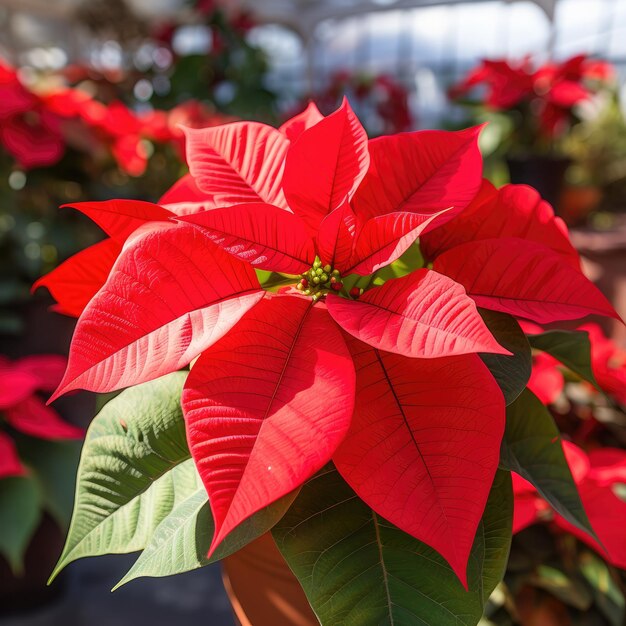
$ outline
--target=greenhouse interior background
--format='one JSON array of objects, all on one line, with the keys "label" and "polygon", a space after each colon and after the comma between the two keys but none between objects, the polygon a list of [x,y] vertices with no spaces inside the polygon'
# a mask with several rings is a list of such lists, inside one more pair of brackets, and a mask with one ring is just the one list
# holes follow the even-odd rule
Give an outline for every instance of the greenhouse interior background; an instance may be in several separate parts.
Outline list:
[{"label": "greenhouse interior background", "polygon": [[[480,139],[486,175],[497,188],[510,182],[535,185],[570,229],[571,241],[583,258],[583,270],[626,320],[626,0],[0,0],[0,458],[0,541],[0,626],[130,626],[176,624],[235,625],[219,563],[171,578],[142,578],[109,593],[133,563],[132,554],[79,560],[49,586],[45,585],[62,549],[72,511],[75,474],[85,429],[107,398],[81,391],[54,402],[54,417],[43,407],[67,355],[81,299],[60,303],[53,282],[42,277],[88,246],[105,244],[103,232],[78,211],[60,207],[84,201],[126,198],[156,202],[186,171],[183,126],[199,128],[245,119],[278,126],[314,101],[325,115],[336,109],[345,95],[371,137],[427,129],[455,130],[485,123]],[[515,536],[505,585],[496,589],[480,626],[625,625],[626,516],[618,539],[622,557],[606,562],[590,551],[583,565],[563,564],[555,547],[573,538],[549,541],[533,527]],[[626,326],[618,319],[602,319],[595,327],[610,354],[611,399],[589,399],[590,389],[559,373],[558,392],[546,400],[558,422],[570,425],[575,414],[598,423],[610,433],[601,441],[626,450]],[[515,90],[514,77],[546,67],[570,79],[565,63],[579,58],[577,79],[586,93],[557,109],[558,118],[542,118],[536,102],[494,105],[495,90]],[[36,370],[51,373],[30,391],[41,421],[34,426],[4,399],[32,356],[43,359]],[[468,78],[486,59],[498,65],[491,78]],[[525,178],[513,167],[521,159],[536,158],[539,166]],[[534,565],[526,567],[525,552],[540,551]],[[551,87],[536,83],[534,97],[543,98]],[[551,181],[553,162],[561,169],[558,181]],[[17,465],[9,471],[9,450]]]}]

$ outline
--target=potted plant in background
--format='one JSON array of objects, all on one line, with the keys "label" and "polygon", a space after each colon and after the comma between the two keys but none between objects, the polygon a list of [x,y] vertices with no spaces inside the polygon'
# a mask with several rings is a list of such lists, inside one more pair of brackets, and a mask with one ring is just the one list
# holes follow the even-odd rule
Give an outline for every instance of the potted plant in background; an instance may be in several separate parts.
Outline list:
[{"label": "potted plant in background", "polygon": [[61,419],[57,412],[44,404],[41,393],[48,393],[58,385],[66,365],[65,357],[51,355],[33,355],[14,361],[0,356],[0,529],[0,575],[3,582],[0,592],[0,610],[3,614],[22,609],[32,609],[54,597],[61,588],[57,590],[46,588],[45,583],[69,525],[76,469],[80,450],[76,440],[84,438],[83,430]]},{"label": "potted plant in background", "polygon": [[603,213],[600,219],[595,221],[600,226],[614,226],[616,214],[623,213],[626,206],[626,122],[623,105],[617,93],[608,93],[606,98],[600,98],[581,107],[582,122],[576,125],[565,139],[564,149],[574,162],[568,173],[568,185],[561,200],[564,217],[571,223],[584,223],[596,211]]},{"label": "potted plant in background", "polygon": [[[511,120],[510,133],[501,149],[508,164],[511,182],[528,184],[536,188],[547,201],[557,207],[565,173],[570,163],[569,155],[564,151],[563,140],[580,119],[576,108],[590,99],[599,91],[611,85],[614,79],[614,69],[607,62],[591,59],[584,55],[578,55],[560,63],[549,62],[535,69],[528,57],[517,63],[501,59],[485,60],[449,91],[450,99],[475,111],[484,109],[501,114],[505,113]],[[479,92],[478,99],[468,99],[468,94]]]},{"label": "potted plant in background", "polygon": [[[346,100],[339,109],[324,118],[313,105],[278,129],[250,121],[186,131],[189,172],[157,204],[129,201],[82,203],[76,207],[107,231],[117,247],[114,259],[84,283],[85,252],[66,261],[65,270],[74,277],[71,291],[51,276],[43,280],[65,310],[70,302],[79,316],[65,375],[53,398],[79,387],[102,393],[127,388],[103,408],[89,428],[79,470],[74,515],[66,545],[54,575],[77,558],[108,553],[143,551],[120,585],[140,576],[164,576],[193,569],[219,559],[239,559],[234,590],[239,619],[258,625],[289,622],[304,592],[310,608],[293,623],[364,624],[418,620],[432,624],[478,624],[490,594],[502,578],[508,557],[513,519],[512,471],[523,477],[570,524],[595,538],[568,465],[557,427],[526,388],[531,372],[531,346],[516,317],[544,324],[596,315],[617,316],[608,301],[583,275],[565,228],[534,190],[513,185],[498,190],[483,179],[477,127],[458,132],[422,131],[369,139]],[[254,606],[236,591],[244,575],[258,595]],[[267,549],[274,554],[283,577],[268,578]],[[551,351],[555,339],[545,332],[542,350]]]}]

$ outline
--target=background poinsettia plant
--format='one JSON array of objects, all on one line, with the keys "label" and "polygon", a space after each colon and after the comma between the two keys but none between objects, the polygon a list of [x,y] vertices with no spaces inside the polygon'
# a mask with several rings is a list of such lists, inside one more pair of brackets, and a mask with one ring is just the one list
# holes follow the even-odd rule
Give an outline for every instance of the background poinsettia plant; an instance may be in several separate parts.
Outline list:
[{"label": "background poinsettia plant", "polygon": [[13,361],[0,355],[0,523],[2,530],[0,541],[0,555],[6,559],[15,573],[22,571],[24,553],[45,512],[50,514],[65,531],[71,510],[71,476],[67,477],[65,471],[77,459],[78,449],[70,442],[84,438],[83,430],[63,420],[55,410],[45,404],[41,394],[51,392],[59,383],[66,365],[66,358],[55,355],[33,355]]},{"label": "background poinsettia plant", "polygon": [[539,620],[549,626],[564,623],[586,624],[603,623],[619,626],[624,622],[626,604],[623,593],[626,546],[623,524],[625,505],[626,454],[623,449],[626,439],[624,427],[626,415],[624,400],[626,361],[624,352],[607,337],[597,324],[588,323],[575,330],[567,331],[555,330],[545,331],[535,324],[524,322],[522,326],[534,348],[532,373],[525,392],[516,402],[530,419],[556,421],[567,440],[563,444],[567,460],[597,539],[581,531],[559,515],[531,484],[519,476],[513,477],[515,503],[513,528],[514,538],[504,581],[486,609],[491,624],[509,624],[512,618],[527,624]]},{"label": "background poinsettia plant", "polygon": [[562,62],[550,61],[535,68],[529,57],[517,62],[501,59],[485,59],[449,90],[449,98],[473,109],[482,107],[491,112],[505,115],[508,119],[510,127],[507,150],[537,154],[553,154],[562,152],[560,142],[572,127],[581,120],[576,108],[593,98],[596,93],[611,86],[615,79],[615,70],[609,62],[590,58],[586,55],[577,55]]},{"label": "background poinsettia plant", "polygon": [[79,387],[100,393],[127,388],[103,408],[88,432],[78,475],[74,519],[57,571],[82,556],[144,550],[122,583],[140,576],[162,576],[193,569],[232,553],[269,530],[322,624],[402,622],[408,614],[431,624],[476,624],[507,563],[513,520],[512,471],[525,478],[564,520],[595,538],[553,420],[524,412],[532,361],[531,344],[516,318],[543,324],[598,315],[618,317],[610,303],[583,274],[563,223],[531,187],[509,185],[499,190],[483,179],[477,127],[458,132],[422,131],[370,139],[347,102],[325,118],[313,105],[278,129],[251,121],[186,131],[189,172],[157,204],[118,200],[74,205],[108,233],[106,263],[93,247],[77,255],[43,280],[64,311],[79,316],[65,375],[53,398]]}]

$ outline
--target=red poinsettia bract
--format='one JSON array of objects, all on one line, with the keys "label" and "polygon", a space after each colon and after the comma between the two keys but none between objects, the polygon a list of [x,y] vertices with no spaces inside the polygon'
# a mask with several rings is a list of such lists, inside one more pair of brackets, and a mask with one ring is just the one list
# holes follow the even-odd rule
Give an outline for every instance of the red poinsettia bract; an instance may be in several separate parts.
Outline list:
[{"label": "red poinsettia bract", "polygon": [[[66,358],[53,355],[33,355],[13,361],[0,356],[0,414],[11,428],[30,436],[45,439],[77,439],[83,436],[83,430],[63,421],[53,409],[45,405],[36,392],[50,392],[55,389],[62,377],[66,364]],[[15,445],[10,437],[0,429],[0,478],[24,474],[24,469],[20,462]]]},{"label": "red poinsettia bract", "polygon": [[[483,184],[476,128],[459,132],[423,131],[369,140],[347,102],[326,118],[312,106],[278,130],[259,123],[238,122],[220,127],[186,130],[189,173],[162,200],[158,207],[133,202],[78,205],[107,231],[116,249],[114,263],[93,297],[75,300],[75,313],[84,306],[76,327],[68,368],[55,396],[77,387],[103,392],[146,381],[193,363],[182,397],[191,451],[209,495],[216,528],[211,551],[243,520],[300,485],[331,459],[360,498],[386,519],[440,551],[465,583],[467,560],[497,467],[504,424],[504,397],[477,353],[509,354],[494,340],[475,304],[539,321],[578,318],[592,313],[615,314],[606,300],[579,271],[575,253],[549,207],[535,198],[530,210],[522,197],[534,197],[525,187],[498,191]],[[435,265],[360,291],[343,286],[348,275],[369,276],[397,259],[421,236]],[[293,276],[293,286],[270,294],[261,288],[255,270],[269,270]],[[502,209],[482,233],[462,216],[490,211],[487,195]],[[64,298],[62,280],[45,281]],[[81,262],[74,260],[70,273],[75,286]]]}]

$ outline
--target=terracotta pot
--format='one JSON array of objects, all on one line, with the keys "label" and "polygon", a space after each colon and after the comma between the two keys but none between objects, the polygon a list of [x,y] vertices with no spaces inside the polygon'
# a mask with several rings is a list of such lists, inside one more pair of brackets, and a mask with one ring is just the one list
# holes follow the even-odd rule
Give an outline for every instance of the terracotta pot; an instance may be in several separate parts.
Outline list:
[{"label": "terracotta pot", "polygon": [[241,626],[319,626],[319,622],[313,612],[299,583],[287,565],[277,548],[271,535],[267,533],[241,550],[222,561],[224,584],[236,616]]},{"label": "terracotta pot", "polygon": [[24,560],[24,573],[20,576],[13,575],[8,563],[0,557],[0,616],[30,611],[53,602],[65,594],[66,588],[63,575],[59,577],[53,586],[47,586],[47,580],[55,565],[62,550],[64,542],[63,534],[54,521],[48,515],[44,515],[41,523],[34,535],[27,549]]},{"label": "terracotta pot", "polygon": [[526,184],[536,188],[544,199],[557,209],[559,197],[564,183],[565,173],[571,162],[568,158],[548,156],[528,155],[516,157],[507,157],[507,163],[509,170],[511,182],[515,184]]}]

